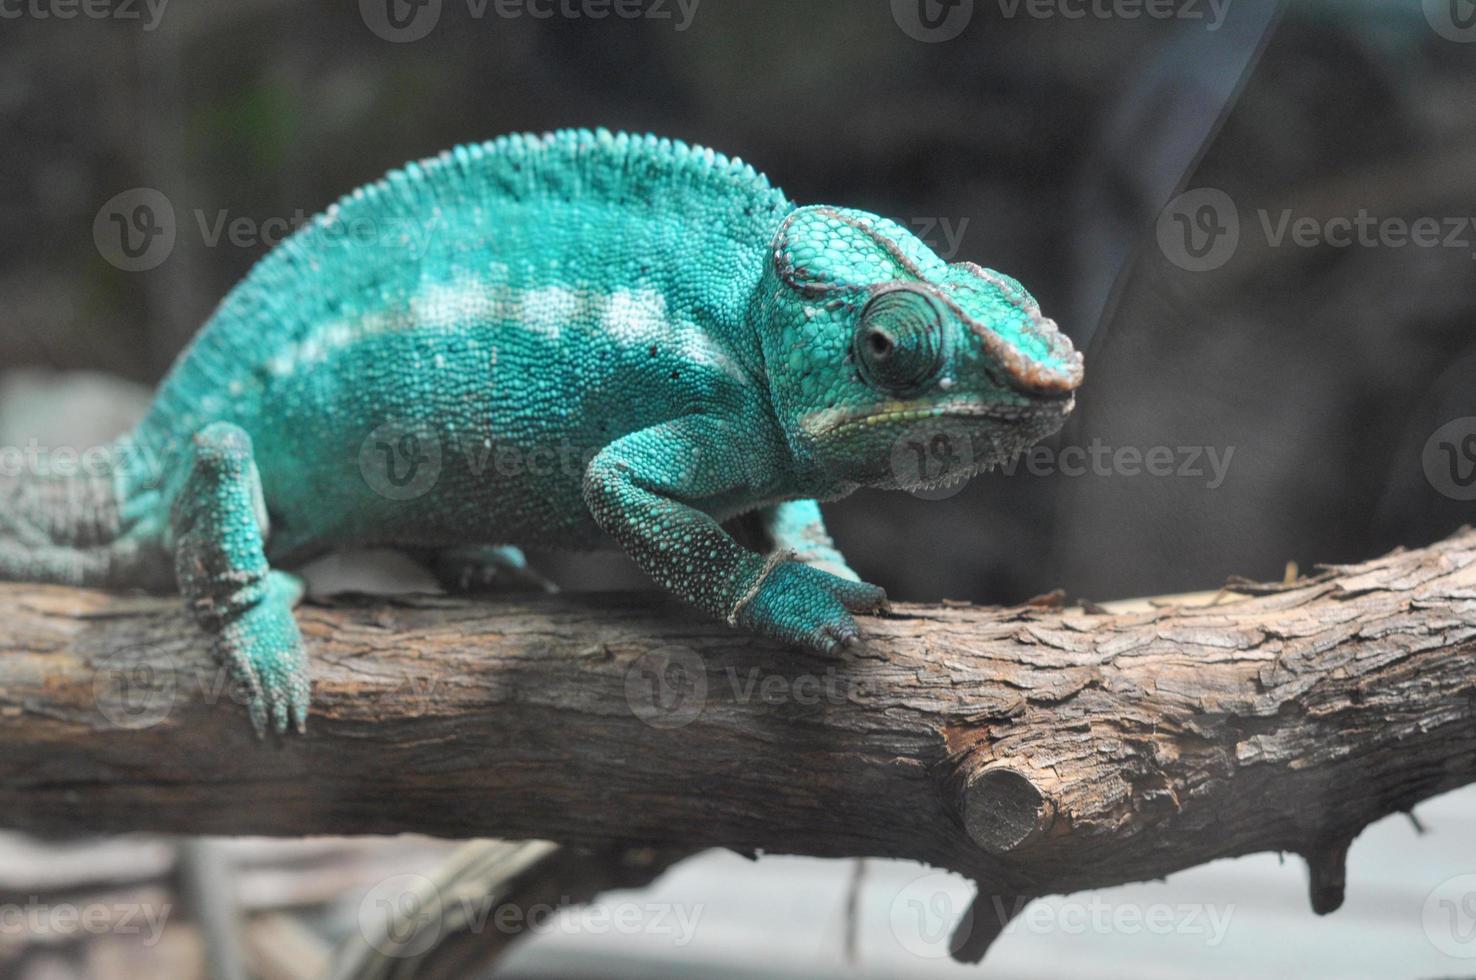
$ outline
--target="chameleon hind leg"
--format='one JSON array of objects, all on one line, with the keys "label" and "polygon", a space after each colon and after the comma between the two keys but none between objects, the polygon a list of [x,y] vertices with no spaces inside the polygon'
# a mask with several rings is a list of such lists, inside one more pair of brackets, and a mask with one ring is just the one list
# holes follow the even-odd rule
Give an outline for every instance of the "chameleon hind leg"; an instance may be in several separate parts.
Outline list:
[{"label": "chameleon hind leg", "polygon": [[291,609],[303,594],[300,579],[270,569],[263,549],[267,520],[259,475],[253,457],[250,435],[236,425],[218,421],[198,431],[191,441],[185,478],[173,506],[170,520],[178,585],[201,625],[213,635],[217,659],[230,671],[232,682],[245,691],[251,723],[261,737],[269,724],[280,734],[291,724],[304,732],[310,692],[306,655]]},{"label": "chameleon hind leg", "polygon": [[455,594],[487,592],[558,592],[557,586],[530,566],[521,549],[510,545],[493,546],[464,546],[431,551],[415,551],[412,556],[423,563],[446,591]]}]

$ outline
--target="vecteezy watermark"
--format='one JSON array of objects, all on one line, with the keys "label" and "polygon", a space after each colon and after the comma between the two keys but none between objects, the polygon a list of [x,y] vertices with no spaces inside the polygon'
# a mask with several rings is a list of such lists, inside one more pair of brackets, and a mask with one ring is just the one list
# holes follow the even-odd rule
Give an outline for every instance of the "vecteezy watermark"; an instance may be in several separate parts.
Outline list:
[{"label": "vecteezy watermark", "polygon": [[1423,11],[1430,26],[1443,38],[1459,43],[1476,43],[1476,0],[1423,0]]},{"label": "vecteezy watermark", "polygon": [[1448,956],[1461,959],[1476,959],[1476,874],[1466,874],[1445,880],[1428,894],[1422,908],[1422,925],[1428,939],[1439,951]]},{"label": "vecteezy watermark", "polygon": [[142,31],[152,31],[158,27],[170,0],[0,0],[0,20],[32,19],[37,20],[71,20],[80,17],[96,20],[114,20],[124,22],[142,22]]},{"label": "vecteezy watermark", "polygon": [[908,225],[915,235],[937,254],[941,258],[948,260],[955,258],[960,250],[963,238],[969,223],[969,219],[966,215],[955,219],[940,217],[913,217],[908,221]]},{"label": "vecteezy watermark", "polygon": [[93,686],[94,703],[102,717],[119,729],[138,730],[153,727],[166,719],[173,709],[178,693],[178,676],[172,664],[154,663],[134,651],[125,651],[100,658],[94,665]]},{"label": "vecteezy watermark", "polygon": [[1003,920],[1010,917],[1003,933],[1026,932],[1036,935],[1170,935],[1202,937],[1207,947],[1214,948],[1223,943],[1232,922],[1235,904],[1109,902],[1094,896],[1084,901],[1066,898],[1028,903],[1026,899],[1016,898],[1010,903],[996,897],[990,899],[991,913]]},{"label": "vecteezy watermark", "polygon": [[[225,702],[242,708],[252,703],[258,689],[238,670],[222,663],[197,669],[182,667],[178,662],[153,650],[124,650],[100,657],[93,664],[93,700],[99,714],[110,724],[123,730],[139,730],[157,726],[169,718],[177,705],[187,700],[214,706]],[[381,695],[415,707],[411,715],[423,715],[434,704],[441,674],[412,672],[380,691]]]},{"label": "vecteezy watermark", "polygon": [[403,501],[415,499],[433,490],[449,467],[463,468],[473,478],[493,476],[504,479],[526,476],[545,477],[559,474],[578,481],[601,446],[580,446],[566,439],[544,444],[521,446],[463,433],[449,439],[449,453],[440,435],[428,424],[408,419],[392,418],[377,426],[361,443],[357,461],[361,475],[372,491],[390,500]]},{"label": "vecteezy watermark", "polygon": [[650,935],[670,938],[673,947],[684,947],[694,939],[704,907],[701,903],[689,905],[661,902],[600,901],[578,906],[566,895],[558,901],[524,905],[503,901],[497,895],[443,892],[432,881],[420,875],[404,874],[387,878],[370,889],[360,901],[357,916],[361,935],[378,953],[393,958],[412,958],[427,952],[448,932],[466,932],[479,936],[490,931],[505,935],[540,934],[581,935]]},{"label": "vecteezy watermark", "polygon": [[173,205],[163,193],[153,188],[139,187],[123,191],[110,198],[97,212],[93,225],[94,244],[105,260],[123,271],[135,272],[153,269],[166,260],[175,245],[176,225]]},{"label": "vecteezy watermark", "polygon": [[[584,19],[598,21],[613,18],[627,20],[647,20],[671,23],[678,33],[690,27],[701,0],[463,0],[468,16],[477,21],[490,17],[506,20]],[[423,39],[437,26],[443,11],[443,0],[359,0],[360,13],[365,25],[378,37],[394,43],[407,43]]]},{"label": "vecteezy watermark", "polygon": [[[1081,477],[1168,478],[1202,481],[1206,489],[1215,490],[1225,484],[1236,447],[1199,445],[1112,446],[1095,437],[1088,444],[1056,446],[1036,444],[1010,456],[993,468],[1002,476],[1056,477],[1077,478]],[[911,428],[894,442],[889,463],[895,484],[922,499],[941,500],[958,493],[977,468],[970,433],[959,423],[929,420]]]},{"label": "vecteezy watermark", "polygon": [[1422,465],[1427,480],[1436,491],[1453,500],[1464,501],[1476,500],[1476,416],[1453,419],[1439,427],[1426,441],[1422,454]]},{"label": "vecteezy watermark", "polygon": [[1023,16],[1033,19],[1091,20],[1136,20],[1141,19],[1192,21],[1203,22],[1207,31],[1216,31],[1223,25],[1234,0],[996,0],[1002,17],[1011,18]]},{"label": "vecteezy watermark", "polygon": [[172,908],[172,903],[126,902],[91,902],[79,904],[47,902],[32,895],[26,903],[0,903],[0,935],[23,940],[77,938],[87,935],[143,936],[142,945],[151,947],[158,943]]},{"label": "vecteezy watermark", "polygon": [[112,196],[98,211],[92,224],[95,247],[106,261],[125,272],[143,272],[157,267],[170,257],[183,230],[195,233],[202,248],[228,247],[244,249],[271,248],[295,233],[308,238],[307,246],[323,251],[349,246],[362,249],[384,248],[410,259],[425,255],[440,226],[440,218],[432,214],[422,221],[402,216],[379,218],[357,215],[345,218],[332,213],[314,217],[299,208],[287,216],[272,216],[262,219],[244,215],[232,215],[228,209],[189,209],[190,220],[181,224],[171,199],[155,188],[135,187]]},{"label": "vecteezy watermark", "polygon": [[932,872],[912,880],[895,895],[889,910],[889,919],[893,936],[907,952],[924,959],[935,959],[947,956],[963,945],[973,931],[972,902],[969,886],[958,876],[943,872]]},{"label": "vecteezy watermark", "polygon": [[390,500],[403,501],[415,499],[430,491],[437,484],[442,468],[441,441],[428,426],[408,420],[392,419],[376,427],[362,442],[358,458],[359,470],[367,485],[376,493]]},{"label": "vecteezy watermark", "polygon": [[699,717],[706,705],[708,690],[708,679],[705,661],[698,653],[686,647],[663,647],[643,654],[627,670],[624,684],[627,703],[636,717],[651,727],[659,729],[673,729],[686,726]]},{"label": "vecteezy watermark", "polygon": [[1238,210],[1229,195],[1215,188],[1201,188],[1180,193],[1160,214],[1156,223],[1156,236],[1161,251],[1171,262],[1187,271],[1204,272],[1220,268],[1233,257],[1240,241],[1240,219]]},{"label": "vecteezy watermark", "polygon": [[864,677],[831,666],[818,673],[791,674],[766,671],[756,666],[744,669],[729,665],[716,675],[716,692],[704,658],[692,649],[673,645],[648,652],[632,663],[625,674],[625,692],[628,705],[639,720],[656,729],[677,729],[696,721],[718,691],[735,705],[752,703],[813,705],[854,703],[874,696],[874,686]]},{"label": "vecteezy watermark", "polygon": [[933,43],[948,41],[958,37],[968,25],[974,14],[975,0],[891,0],[892,16],[898,27],[911,37],[922,42]]},{"label": "vecteezy watermark", "polygon": [[107,445],[72,446],[68,445],[43,445],[33,437],[23,445],[0,445],[0,478],[18,479],[22,477],[107,480],[125,476],[151,480],[162,472],[161,457],[126,438]]},{"label": "vecteezy watermark", "polygon": [[929,959],[945,957],[965,943],[974,930],[985,926],[982,917],[1005,934],[1025,932],[1035,935],[1171,935],[1201,937],[1208,948],[1219,947],[1228,935],[1235,907],[1230,904],[1112,902],[1102,898],[1037,900],[991,896],[976,904],[966,883],[956,875],[933,871],[908,882],[893,898],[890,917],[893,935],[904,949],[916,956]]},{"label": "vecteezy watermark", "polygon": [[[1466,251],[1476,258],[1476,216],[1380,217],[1361,207],[1356,213],[1330,216],[1299,214],[1293,209],[1256,209],[1250,227],[1260,232],[1265,247],[1399,249],[1408,248],[1452,248]],[[1184,192],[1169,203],[1157,218],[1156,234],[1160,250],[1169,261],[1189,272],[1207,272],[1223,267],[1234,256],[1244,239],[1241,212],[1229,194],[1214,188],[1200,188]]]},{"label": "vecteezy watermark", "polygon": [[414,874],[403,874],[386,878],[369,889],[360,901],[357,917],[361,934],[371,947],[383,955],[394,957],[416,957],[431,949],[440,939],[445,926],[446,910],[443,906],[440,891],[430,879]]},{"label": "vecteezy watermark", "polygon": [[1013,476],[1022,470],[1030,476],[1043,477],[1058,475],[1070,478],[1089,476],[1102,477],[1133,477],[1169,478],[1202,481],[1206,489],[1215,490],[1225,483],[1235,450],[1234,446],[1159,445],[1145,448],[1133,446],[1112,447],[1096,437],[1087,446],[1069,445],[1058,447],[1035,445],[997,468],[1004,476]]},{"label": "vecteezy watermark", "polygon": [[911,427],[894,441],[890,456],[890,470],[894,483],[920,499],[941,500],[952,496],[960,491],[976,469],[972,438],[965,426],[945,420],[928,420]]},{"label": "vecteezy watermark", "polygon": [[[1000,18],[1008,20],[1022,17],[1037,20],[1136,20],[1141,19],[1199,21],[1204,23],[1207,30],[1216,31],[1223,25],[1234,0],[993,0]],[[973,19],[975,0],[891,0],[893,19],[904,32],[916,40],[933,43],[951,40],[959,36]]]}]

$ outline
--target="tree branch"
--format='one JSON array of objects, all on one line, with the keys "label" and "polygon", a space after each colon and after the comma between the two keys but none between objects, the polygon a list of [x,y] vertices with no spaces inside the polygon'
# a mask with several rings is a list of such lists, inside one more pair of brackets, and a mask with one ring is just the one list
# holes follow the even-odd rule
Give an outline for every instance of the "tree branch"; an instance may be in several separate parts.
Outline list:
[{"label": "tree branch", "polygon": [[[11,827],[42,833],[144,830],[205,834],[427,833],[446,836],[537,837],[590,846],[637,845],[914,858],[979,879],[983,906],[1155,877],[1217,858],[1267,850],[1295,851],[1309,860],[1313,906],[1323,913],[1341,904],[1347,846],[1365,824],[1476,778],[1476,533],[1466,531],[1440,544],[1193,606],[1072,609],[909,606],[864,623],[868,639],[837,659],[792,652],[704,622],[657,597],[600,595],[473,602],[430,596],[305,606],[298,614],[314,660],[315,704],[308,735],[257,744],[206,648],[179,601],[18,584],[0,586],[7,627],[0,645],[0,812]],[[976,926],[960,954],[979,955],[996,929]]]}]

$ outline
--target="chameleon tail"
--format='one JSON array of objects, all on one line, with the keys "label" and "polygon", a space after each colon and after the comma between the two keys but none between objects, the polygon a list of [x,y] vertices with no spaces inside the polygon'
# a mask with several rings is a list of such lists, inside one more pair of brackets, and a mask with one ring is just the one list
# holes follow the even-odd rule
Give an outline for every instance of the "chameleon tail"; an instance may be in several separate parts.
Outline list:
[{"label": "chameleon tail", "polygon": [[19,461],[0,455],[0,580],[32,581],[83,586],[103,586],[126,580],[136,569],[139,548],[126,529],[120,483],[111,467],[89,467],[86,460],[68,459],[65,465]]}]

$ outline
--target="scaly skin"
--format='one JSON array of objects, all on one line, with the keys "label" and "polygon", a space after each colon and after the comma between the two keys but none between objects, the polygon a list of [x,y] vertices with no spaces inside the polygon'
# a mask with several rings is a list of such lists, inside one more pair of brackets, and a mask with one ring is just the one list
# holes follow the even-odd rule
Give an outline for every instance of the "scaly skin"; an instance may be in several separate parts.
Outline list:
[{"label": "scaly skin", "polygon": [[[892,487],[963,478],[1008,458],[1061,425],[1082,375],[1081,358],[1016,281],[967,263],[947,264],[898,224],[860,211],[793,205],[746,164],[670,140],[584,131],[504,138],[409,166],[343,199],[264,258],[226,298],[160,387],[149,415],[119,449],[110,482],[33,478],[0,491],[0,577],[181,590],[215,640],[218,655],[250,689],[256,728],[304,728],[309,696],[306,660],[290,608],[300,589],[280,571],[332,548],[371,544],[398,546],[428,557],[444,583],[469,585],[511,576],[537,584],[513,545],[585,549],[616,543],[663,587],[714,616],[767,637],[825,652],[858,639],[852,612],[883,609],[886,595],[851,572],[825,532],[815,500],[840,498],[861,485]],[[719,523],[758,510],[775,546],[767,556],[739,547]]]}]

